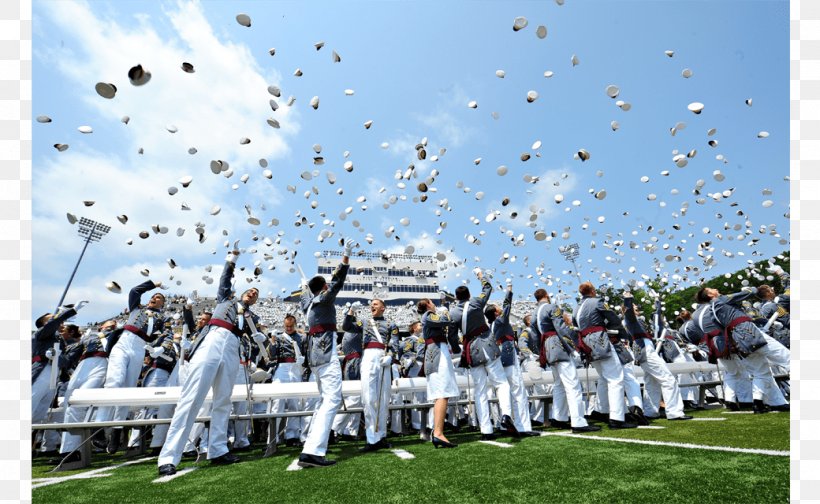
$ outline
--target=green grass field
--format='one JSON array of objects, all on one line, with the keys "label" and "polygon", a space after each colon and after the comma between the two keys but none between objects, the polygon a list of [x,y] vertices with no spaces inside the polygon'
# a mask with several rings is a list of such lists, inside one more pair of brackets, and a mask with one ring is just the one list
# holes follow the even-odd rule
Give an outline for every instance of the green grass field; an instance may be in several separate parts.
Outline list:
[{"label": "green grass field", "polygon": [[[560,436],[568,431],[545,430],[550,436],[522,439],[498,438],[513,447],[507,448],[479,443],[477,432],[449,436],[461,445],[455,450],[438,450],[414,437],[391,438],[394,447],[409,451],[416,459],[404,460],[388,451],[360,455],[356,451],[361,444],[340,443],[331,447],[329,457],[340,462],[331,468],[287,471],[300,449],[283,447],[274,457],[262,458],[263,446],[241,455],[243,462],[232,466],[212,467],[206,462],[183,461],[179,469],[198,467],[195,471],[164,483],[151,483],[157,478],[156,458],[106,471],[104,476],[64,481],[32,490],[34,503],[239,503],[292,502],[318,503],[341,502],[419,503],[462,502],[620,502],[628,503],[685,502],[786,502],[789,497],[789,456],[648,445]],[[665,429],[603,430],[599,433],[583,435],[710,446],[789,451],[789,414],[733,415],[717,409],[693,413],[698,418],[726,418],[722,421],[652,422]],[[34,459],[32,471],[35,486],[39,478],[75,475],[129,461],[124,456],[95,455],[92,467],[73,472],[47,473],[51,468],[44,459]]]}]

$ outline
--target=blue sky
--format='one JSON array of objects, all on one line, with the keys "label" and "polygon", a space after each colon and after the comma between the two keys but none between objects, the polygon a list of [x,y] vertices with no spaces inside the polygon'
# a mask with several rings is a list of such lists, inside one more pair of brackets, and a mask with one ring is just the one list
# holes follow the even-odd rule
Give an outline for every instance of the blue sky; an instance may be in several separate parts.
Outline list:
[{"label": "blue sky", "polygon": [[[788,248],[788,16],[788,2],[519,2],[179,2],[37,2],[33,5],[33,115],[48,115],[54,122],[33,126],[33,290],[35,314],[54,308],[82,245],[65,213],[97,219],[112,226],[110,235],[91,247],[67,298],[92,300],[80,318],[97,320],[125,308],[127,289],[145,279],[139,270],[172,285],[172,292],[213,294],[228,242],[257,251],[241,257],[237,286],[253,283],[274,296],[299,284],[290,259],[312,272],[315,252],[337,247],[337,237],[351,235],[370,251],[447,253],[440,276],[450,290],[469,278],[475,265],[494,269],[496,279],[512,277],[521,296],[543,285],[553,292],[575,286],[557,247],[577,241],[582,247],[581,276],[598,284],[627,282],[658,274],[681,286],[744,267],[747,261],[773,256]],[[128,83],[127,70],[139,62],[152,73],[152,81],[138,88]],[[417,184],[437,170],[427,202],[418,202]],[[208,167],[212,159],[228,160],[234,176],[213,175]],[[107,101],[93,90],[98,81],[116,84],[117,97]],[[614,84],[631,109],[622,111],[604,90]],[[428,159],[419,162],[414,146],[426,136]],[[697,150],[682,169],[673,162],[674,151],[685,154]],[[413,162],[418,179],[395,180]],[[240,26],[234,17],[243,11],[252,18],[251,28]],[[123,286],[123,294],[108,293],[104,283],[113,280]],[[314,144],[320,144],[325,165],[314,165]],[[530,25],[514,33],[513,19],[525,16]],[[204,224],[207,240],[198,244],[195,224]],[[706,106],[698,116],[686,109],[693,101]],[[315,226],[294,226],[297,211]],[[557,237],[539,242],[533,234],[540,229]],[[197,72],[188,75],[179,68],[183,60],[193,64]],[[263,224],[248,224],[245,204]],[[573,157],[580,148],[592,155],[585,163]],[[273,176],[265,179],[259,159],[264,157]],[[281,87],[281,99],[267,93],[271,84]],[[186,174],[194,178],[188,189],[177,183]],[[151,225],[167,226],[168,234],[154,234]],[[255,280],[251,272],[257,262],[265,272]],[[713,249],[698,255],[698,245],[708,241]],[[692,194],[699,178],[705,182],[699,197]],[[539,24],[548,28],[544,40],[535,35]],[[305,181],[299,174],[316,170],[319,176]],[[70,144],[66,152],[56,152],[53,143]],[[525,99],[531,89],[540,95],[532,104]],[[267,118],[277,118],[281,129],[268,127]],[[76,129],[85,124],[95,131],[84,135]],[[321,100],[316,111],[309,104],[315,95]],[[124,226],[115,217],[123,213],[130,218]],[[753,235],[740,238],[748,223]],[[322,245],[316,237],[333,233]],[[731,190],[729,198],[711,196]],[[351,174],[342,166],[352,160]]]}]

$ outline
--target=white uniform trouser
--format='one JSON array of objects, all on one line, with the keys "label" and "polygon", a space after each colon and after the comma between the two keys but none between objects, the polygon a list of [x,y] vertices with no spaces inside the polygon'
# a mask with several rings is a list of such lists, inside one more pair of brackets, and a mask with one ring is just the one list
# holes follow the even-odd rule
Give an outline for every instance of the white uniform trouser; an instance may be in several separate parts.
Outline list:
[{"label": "white uniform trouser", "polygon": [[391,370],[390,365],[382,367],[380,361],[385,355],[385,350],[376,348],[366,348],[363,352],[361,364],[362,403],[364,410],[365,427],[367,443],[374,444],[386,436],[386,426],[388,415],[388,408],[390,400],[391,382]]},{"label": "white uniform trouser", "polygon": [[766,351],[767,345],[753,352],[741,360],[743,364],[752,378],[752,392],[753,400],[765,400],[773,394],[776,387],[766,355]]},{"label": "white uniform trouser", "polygon": [[322,456],[326,455],[330,432],[334,418],[342,402],[342,379],[341,368],[337,354],[336,342],[334,336],[331,352],[331,358],[329,363],[318,366],[311,366],[311,373],[316,379],[320,395],[319,404],[311,418],[310,425],[302,452],[309,455]]},{"label": "white uniform trouser", "polygon": [[[146,342],[136,335],[127,330],[122,332],[121,336],[110,352],[104,388],[113,388],[132,387],[136,386],[143,366]],[[121,421],[126,419],[129,411],[129,406],[119,406],[115,407],[107,406],[99,409],[96,416],[97,422]]]},{"label": "white uniform trouser", "polygon": [[[190,432],[182,453],[196,451],[200,454],[207,454],[208,447],[209,430],[204,422],[195,423]],[[195,417],[205,417],[210,416],[212,408],[212,402],[206,399]],[[197,446],[197,441],[200,444]]]},{"label": "white uniform trouser", "polygon": [[750,379],[747,371],[745,367],[737,357],[733,356],[729,359],[718,359],[723,383],[724,401],[729,402],[752,402],[751,385]]},{"label": "white uniform trouser", "polygon": [[[542,422],[544,422],[544,400],[538,399],[531,404],[531,420]],[[541,368],[537,357],[533,356],[525,359],[522,363],[522,374],[528,374],[531,372],[538,374],[538,370]],[[531,387],[531,395],[545,395],[550,393],[548,386],[541,384],[536,384]]]},{"label": "white uniform trouser", "polygon": [[677,381],[668,368],[665,361],[658,355],[653,344],[647,342],[644,350],[647,360],[640,365],[644,372],[645,389],[644,412],[647,416],[654,417],[659,415],[659,400],[662,395],[665,405],[666,417],[669,419],[684,416],[683,401]]},{"label": "white uniform trouser", "polygon": [[511,404],[514,413],[513,418],[516,429],[520,432],[528,432],[532,431],[532,427],[529,409],[529,401],[524,383],[520,365],[516,362],[512,365],[503,367],[506,378],[510,388]]},{"label": "white uniform trouser", "polygon": [[512,415],[509,385],[499,358],[495,358],[485,364],[469,368],[468,372],[472,383],[473,400],[475,404],[475,414],[482,434],[490,434],[494,431],[490,418],[490,410],[487,398],[488,384],[496,389],[499,405],[502,415]]},{"label": "white uniform trouser", "polygon": [[[170,376],[169,372],[160,368],[152,368],[143,379],[143,388],[164,387],[168,386],[168,380]],[[158,411],[158,407],[147,407],[140,410],[134,417],[135,420],[149,419],[154,418]],[[128,446],[131,447],[136,446],[140,437],[150,427],[142,426],[131,430]]]},{"label": "white uniform trouser", "polygon": [[624,390],[623,367],[620,362],[614,349],[610,342],[610,353],[605,359],[593,361],[592,365],[596,370],[599,376],[599,382],[605,382],[607,390],[606,398],[602,397],[598,397],[598,403],[608,411],[600,411],[603,413],[609,413],[610,420],[623,421],[625,413],[624,402]]},{"label": "white uniform trouser", "polygon": [[[242,448],[250,445],[249,435],[250,429],[250,420],[235,420],[233,423],[233,433],[234,435],[233,448]],[[246,367],[240,362],[235,379],[234,385],[241,385],[243,388],[249,385],[246,373]],[[233,402],[232,407],[235,414],[240,415],[246,415],[249,410],[249,403],[247,399],[242,401]]]},{"label": "white uniform trouser", "polygon": [[[404,409],[395,409],[389,413],[390,415],[390,428],[393,433],[400,434],[403,432],[403,421]],[[390,396],[390,405],[403,405],[405,394],[391,393]],[[398,364],[393,364],[388,368],[391,372],[391,381],[400,377],[400,370]]]},{"label": "white uniform trouser", "polygon": [[[303,416],[299,417],[300,427],[300,440],[304,443],[307,439],[308,433],[310,429],[310,426],[313,416]],[[302,411],[314,411],[318,409],[321,398],[311,398],[309,399],[300,400],[299,407]],[[317,389],[318,387],[317,378],[312,372],[306,382],[317,383]]]},{"label": "white uniform trouser", "polygon": [[[90,357],[80,361],[69,382],[65,396],[64,403],[67,407],[65,412],[64,423],[71,423],[84,422],[88,407],[67,406],[73,390],[101,388],[105,379],[107,363],[107,357]],[[73,451],[82,443],[82,434],[71,434],[78,431],[67,431],[62,434],[62,442],[59,453],[68,453]]]},{"label": "white uniform trouser", "polygon": [[43,423],[48,415],[48,410],[57,390],[49,389],[49,383],[52,363],[48,363],[43,369],[32,384],[32,423]]},{"label": "white uniform trouser", "polygon": [[168,431],[166,442],[158,459],[158,466],[169,464],[178,465],[190,431],[196,418],[196,414],[202,405],[209,390],[213,387],[213,404],[209,432],[208,459],[218,458],[228,452],[227,441],[227,426],[231,408],[231,397],[238,365],[239,349],[239,339],[226,328],[212,326],[191,359],[187,377],[182,387],[181,396]]},{"label": "white uniform trouser", "polygon": [[790,373],[790,350],[769,335],[764,333],[764,339],[768,344],[759,350],[764,350],[764,354],[772,367],[778,367],[783,368],[786,373]]},{"label": "white uniform trouser", "polygon": [[643,404],[640,384],[634,374],[634,365],[632,361],[626,364],[623,364],[624,384],[625,393],[628,406],[637,406],[643,410]]},{"label": "white uniform trouser", "polygon": [[[301,382],[301,374],[297,367],[297,363],[286,362],[278,364],[276,370],[273,375],[272,383],[294,383]],[[286,411],[291,412],[295,412],[299,411],[299,399],[277,399],[272,401],[271,409],[271,413],[280,414]],[[285,439],[298,439],[300,434],[300,417],[288,417],[285,421]],[[275,420],[275,429],[276,437],[275,442],[279,443],[278,434],[282,419],[277,417]],[[268,443],[274,440],[269,439]]]},{"label": "white uniform trouser", "polygon": [[558,362],[548,365],[554,378],[553,393],[553,411],[554,419],[560,421],[570,421],[572,427],[584,427],[588,425],[584,416],[584,408],[582,388],[577,374],[577,370],[573,362]]},{"label": "white uniform trouser", "polygon": [[[169,425],[167,424],[158,424],[154,426],[150,448],[159,448],[164,444]],[[180,380],[180,370],[181,362],[177,360],[177,363],[167,379],[166,386],[171,387],[179,386]],[[171,418],[177,404],[165,404],[158,407],[157,414],[157,419],[164,419]]]}]

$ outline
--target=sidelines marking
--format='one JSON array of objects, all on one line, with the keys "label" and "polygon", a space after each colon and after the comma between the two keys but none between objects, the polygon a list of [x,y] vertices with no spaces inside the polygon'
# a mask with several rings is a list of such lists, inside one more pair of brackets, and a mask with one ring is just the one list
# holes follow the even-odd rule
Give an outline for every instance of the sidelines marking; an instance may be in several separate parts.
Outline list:
[{"label": "sidelines marking", "polygon": [[724,446],[697,445],[695,444],[644,440],[624,438],[615,438],[600,436],[590,436],[578,434],[564,433],[548,433],[547,435],[554,436],[569,437],[581,439],[618,442],[656,446],[665,446],[677,448],[696,449],[751,454],[789,457],[790,451],[771,450],[750,448],[740,448]]},{"label": "sidelines marking", "polygon": [[53,477],[36,479],[32,481],[32,489],[34,489],[46,486],[71,480],[76,480],[108,476],[111,474],[103,474],[109,471],[125,466],[149,461],[154,459],[157,457],[149,457],[126,462],[116,465],[92,470],[68,476],[60,477]]},{"label": "sidelines marking", "polygon": [[667,427],[661,426],[656,426],[650,425],[648,426],[639,426],[636,428],[640,429],[659,430],[664,429]]},{"label": "sidelines marking", "polygon": [[721,413],[724,414],[753,414],[753,411],[725,411]]},{"label": "sidelines marking", "polygon": [[291,464],[287,467],[286,471],[297,471],[303,469],[302,467],[298,466],[298,462],[299,460],[298,458],[293,460]]},{"label": "sidelines marking", "polygon": [[406,460],[416,459],[415,458],[415,456],[409,452],[405,450],[401,449],[394,449],[390,451],[393,453],[401,459]]},{"label": "sidelines marking", "polygon": [[156,479],[151,482],[155,483],[164,483],[172,480],[179,477],[187,474],[197,469],[197,467],[192,467],[181,470],[172,475],[163,476]]},{"label": "sidelines marking", "polygon": [[725,418],[695,418],[692,420],[697,421],[724,421],[727,419]]},{"label": "sidelines marking", "polygon": [[478,442],[482,443],[499,447],[506,448],[511,448],[514,446],[513,445],[501,442],[485,440],[481,440]]}]

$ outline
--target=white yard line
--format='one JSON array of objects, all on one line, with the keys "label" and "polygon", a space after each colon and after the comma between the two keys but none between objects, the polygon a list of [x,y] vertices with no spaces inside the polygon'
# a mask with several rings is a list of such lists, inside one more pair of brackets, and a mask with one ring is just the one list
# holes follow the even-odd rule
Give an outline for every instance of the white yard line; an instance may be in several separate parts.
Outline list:
[{"label": "white yard line", "polygon": [[717,417],[709,417],[705,418],[695,418],[692,420],[697,421],[725,421],[726,419],[727,418]]},{"label": "white yard line", "polygon": [[639,429],[658,430],[664,429],[667,427],[662,426],[658,426],[650,425],[648,426],[640,426],[636,427]]},{"label": "white yard line", "polygon": [[753,411],[725,411],[721,413],[724,414],[753,414]]},{"label": "white yard line", "polygon": [[289,471],[297,471],[303,469],[303,468],[298,465],[298,458],[294,459],[292,463],[288,466],[286,470]]},{"label": "white yard line", "polygon": [[68,476],[60,477],[50,477],[32,480],[32,489],[63,482],[71,480],[85,479],[97,477],[107,476],[110,474],[103,474],[109,471],[125,466],[149,461],[154,459],[157,457],[148,457],[140,459],[126,462],[116,465],[92,470]]},{"label": "white yard line", "polygon": [[163,476],[156,479],[151,482],[155,483],[164,483],[185,475],[197,469],[197,467],[192,467],[181,470],[172,475]]},{"label": "white yard line", "polygon": [[409,452],[405,450],[401,449],[392,449],[391,452],[395,454],[398,457],[404,460],[410,460],[415,458],[415,456]]},{"label": "white yard line", "polygon": [[697,449],[738,453],[753,454],[775,456],[783,456],[788,457],[791,453],[787,451],[748,448],[740,448],[725,446],[699,445],[695,444],[657,441],[622,438],[617,438],[566,433],[547,433],[547,435],[592,440],[617,442],[656,446],[666,446],[676,448]]},{"label": "white yard line", "polygon": [[481,443],[499,447],[506,448],[511,448],[514,446],[513,445],[506,443],[494,441],[484,440],[480,440],[479,442]]}]

